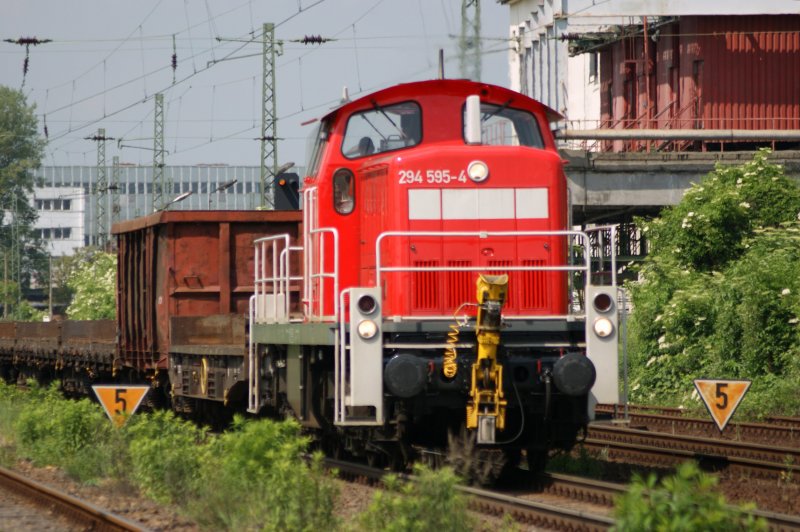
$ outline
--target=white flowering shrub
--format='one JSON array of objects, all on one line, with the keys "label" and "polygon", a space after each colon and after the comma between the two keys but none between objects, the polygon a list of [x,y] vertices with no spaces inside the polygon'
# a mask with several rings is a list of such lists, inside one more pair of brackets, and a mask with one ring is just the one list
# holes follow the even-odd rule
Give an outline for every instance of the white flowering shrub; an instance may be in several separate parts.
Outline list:
[{"label": "white flowering shrub", "polygon": [[800,209],[800,188],[784,174],[782,168],[767,161],[767,151],[759,151],[749,163],[736,167],[719,167],[688,191],[680,204],[664,210],[660,218],[642,223],[650,243],[650,255],[639,268],[639,281],[629,284],[635,311],[630,321],[631,400],[639,402],[684,404],[692,400],[693,378],[752,378],[753,385],[741,410],[753,413],[781,412],[796,413],[800,404],[800,335],[797,330],[800,313],[800,226],[796,220]]},{"label": "white flowering shrub", "polygon": [[85,261],[73,271],[67,283],[74,292],[73,299],[66,311],[68,319],[78,320],[114,319],[116,311],[116,279],[117,263],[116,256],[109,253],[97,252],[86,256]]},{"label": "white flowering shrub", "polygon": [[783,222],[796,219],[800,209],[800,190],[795,183],[785,176],[781,167],[768,162],[768,149],[756,153],[752,161],[740,166],[726,166],[718,163],[715,170],[688,190],[680,203],[663,211],[660,218],[645,223],[647,236],[653,250],[659,254],[673,259],[681,266],[707,271],[717,269],[741,255],[745,238],[758,228],[773,227]]}]

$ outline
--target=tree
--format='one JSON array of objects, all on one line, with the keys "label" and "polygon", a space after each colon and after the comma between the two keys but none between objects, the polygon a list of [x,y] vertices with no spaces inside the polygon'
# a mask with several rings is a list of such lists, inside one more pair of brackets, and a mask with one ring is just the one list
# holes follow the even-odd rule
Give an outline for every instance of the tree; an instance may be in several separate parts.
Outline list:
[{"label": "tree", "polygon": [[[33,229],[37,214],[31,202],[34,182],[32,171],[40,165],[43,153],[44,143],[37,131],[37,120],[34,113],[35,106],[28,106],[25,97],[20,91],[0,86],[0,208],[3,214],[0,226],[0,275],[17,282],[22,289],[29,287],[33,273],[37,271],[45,271],[46,256],[43,251],[39,240]],[[4,304],[16,304],[21,301],[18,295],[15,301],[3,301]]]},{"label": "tree", "polygon": [[92,251],[84,254],[84,260],[71,276],[68,282],[69,287],[75,292],[71,303],[66,312],[69,319],[80,320],[113,319],[116,314],[116,256],[110,253]]}]

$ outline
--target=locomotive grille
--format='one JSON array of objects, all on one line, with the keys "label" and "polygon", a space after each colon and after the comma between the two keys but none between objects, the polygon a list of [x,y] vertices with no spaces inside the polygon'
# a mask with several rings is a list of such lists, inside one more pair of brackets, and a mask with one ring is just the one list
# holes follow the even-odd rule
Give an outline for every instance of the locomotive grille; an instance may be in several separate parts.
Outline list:
[{"label": "locomotive grille", "polygon": [[[420,271],[415,271],[413,274],[413,284],[412,288],[413,298],[413,307],[417,310],[436,310],[440,308],[440,288],[437,279],[439,277],[438,272]],[[439,267],[439,261],[414,261],[414,267],[424,268]]]},{"label": "locomotive grille", "polygon": [[[520,272],[522,280],[520,289],[521,299],[520,309],[542,309],[547,307],[546,276],[547,272],[542,270]],[[522,263],[524,267],[541,267],[545,266],[545,260],[523,260]]]},{"label": "locomotive grille", "polygon": [[[473,272],[467,271],[447,271],[445,291],[446,295],[446,305],[445,312],[453,312],[463,303],[474,301],[474,276]],[[473,262],[466,260],[453,260],[448,262],[448,267],[453,268],[462,268],[471,266]]]}]

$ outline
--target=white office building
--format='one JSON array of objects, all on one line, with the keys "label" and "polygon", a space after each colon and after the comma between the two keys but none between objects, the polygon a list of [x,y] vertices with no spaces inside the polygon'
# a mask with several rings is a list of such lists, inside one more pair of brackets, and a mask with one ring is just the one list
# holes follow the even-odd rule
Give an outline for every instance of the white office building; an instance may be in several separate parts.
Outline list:
[{"label": "white office building", "polygon": [[[46,249],[55,256],[73,253],[74,248],[98,242],[98,227],[110,230],[112,224],[153,213],[153,169],[149,166],[122,165],[106,169],[106,194],[102,194],[104,223],[97,225],[98,201],[97,166],[45,166],[36,170],[33,203],[40,216],[35,227],[46,242]],[[184,199],[169,206],[169,210],[246,210],[258,208],[261,204],[260,189],[261,185],[260,166],[199,165],[195,166],[168,166],[164,168],[165,179],[170,185],[163,198],[167,201],[189,193]],[[290,173],[302,175],[303,167],[289,169]]]}]

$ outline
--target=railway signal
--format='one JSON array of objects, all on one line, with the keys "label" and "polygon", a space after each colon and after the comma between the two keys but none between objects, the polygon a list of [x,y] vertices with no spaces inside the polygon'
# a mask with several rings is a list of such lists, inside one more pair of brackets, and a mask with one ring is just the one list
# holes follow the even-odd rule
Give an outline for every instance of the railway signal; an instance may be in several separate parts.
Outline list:
[{"label": "railway signal", "polygon": [[750,380],[729,380],[695,379],[694,384],[703,401],[721,433],[722,433],[752,383]]}]

